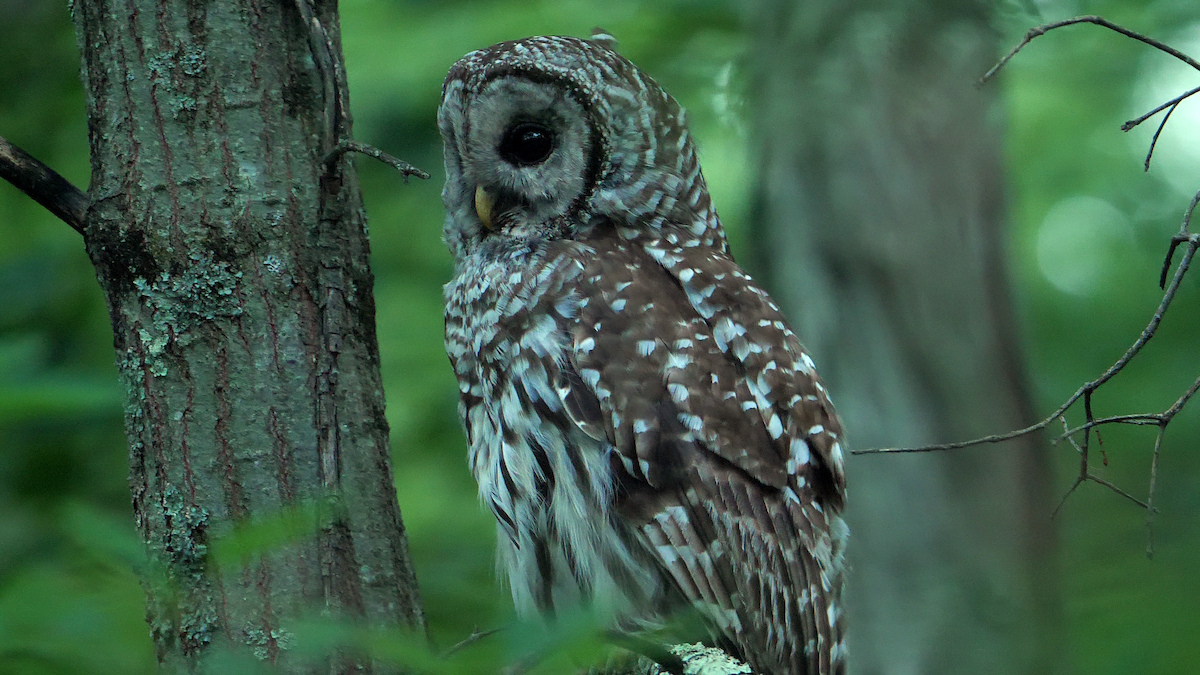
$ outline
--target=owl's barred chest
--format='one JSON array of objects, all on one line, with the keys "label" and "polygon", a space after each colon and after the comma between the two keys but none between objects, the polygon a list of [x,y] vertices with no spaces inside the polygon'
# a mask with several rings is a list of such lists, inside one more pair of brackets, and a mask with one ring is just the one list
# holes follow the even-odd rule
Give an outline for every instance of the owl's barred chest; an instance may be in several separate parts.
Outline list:
[{"label": "owl's barred chest", "polygon": [[575,256],[536,250],[466,266],[446,288],[446,347],[459,381],[461,400],[460,411],[468,437],[470,467],[477,481],[481,499],[496,516],[499,529],[499,566],[507,573],[516,606],[526,616],[586,603],[612,617],[629,618],[662,592],[662,578],[627,526],[613,512],[615,484],[611,445],[586,435],[566,413],[560,390],[569,348],[569,328],[585,302],[573,288],[584,266]]},{"label": "owl's barred chest", "polygon": [[477,393],[464,387],[463,394],[494,394],[508,382],[509,376],[523,374],[534,360],[560,362],[566,347],[565,324],[575,316],[582,301],[569,285],[582,273],[583,264],[571,256],[530,247],[498,255],[478,255],[460,267],[458,274],[446,287],[446,346],[461,386],[478,385]]}]

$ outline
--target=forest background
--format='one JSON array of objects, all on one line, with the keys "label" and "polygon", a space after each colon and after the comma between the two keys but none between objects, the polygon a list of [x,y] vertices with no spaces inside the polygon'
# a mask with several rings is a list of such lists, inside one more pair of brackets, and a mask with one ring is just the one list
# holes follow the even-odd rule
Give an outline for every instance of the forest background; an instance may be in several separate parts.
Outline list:
[{"label": "forest background", "polygon": [[[584,35],[599,24],[620,38],[622,52],[656,78],[688,108],[710,188],[737,255],[753,246],[749,217],[757,163],[752,154],[748,53],[755,47],[741,7],[731,2],[575,2],[342,0],[342,33],[357,137],[431,172],[434,178],[406,185],[381,163],[357,160],[370,221],[379,335],[399,498],[431,633],[439,645],[451,645],[474,630],[511,621],[510,600],[493,578],[494,522],[476,500],[455,408],[457,392],[441,343],[441,285],[451,276],[451,258],[441,243],[441,152],[434,114],[447,67],[466,52],[505,39],[544,33]],[[142,550],[131,521],[121,397],[104,301],[79,235],[5,183],[0,186],[0,672],[150,673],[155,666],[140,586],[132,567]],[[1140,332],[1162,295],[1156,284],[1163,254],[1190,197],[1200,188],[1200,109],[1185,101],[1162,134],[1149,175],[1141,169],[1154,124],[1122,134],[1121,123],[1196,85],[1197,75],[1169,57],[1095,27],[1075,27],[1038,39],[991,85],[1002,92],[994,123],[1003,127],[1007,162],[1010,268],[1039,412],[1047,413],[1115,360]],[[1070,671],[1092,673],[1189,673],[1200,663],[1200,455],[1196,448],[1200,417],[1186,409],[1165,435],[1158,487],[1154,559],[1145,557],[1145,512],[1094,484],[1073,494],[1056,520],[1065,626],[1063,652]],[[88,179],[87,135],[76,42],[66,2],[0,0],[0,133],[84,187]],[[1098,415],[1163,410],[1195,379],[1200,332],[1200,279],[1190,277],[1150,348],[1097,397]],[[1000,3],[994,24],[1002,45],[1014,44],[1031,25],[1079,14],[1097,14],[1200,55],[1200,9],[1186,0],[1061,1]],[[1104,461],[1094,467],[1105,479],[1145,497],[1153,432],[1111,427],[1103,430]],[[1069,444],[1050,448],[1060,472],[1054,484],[1065,493],[1077,463]],[[850,462],[888,462],[887,457],[858,457]]]}]

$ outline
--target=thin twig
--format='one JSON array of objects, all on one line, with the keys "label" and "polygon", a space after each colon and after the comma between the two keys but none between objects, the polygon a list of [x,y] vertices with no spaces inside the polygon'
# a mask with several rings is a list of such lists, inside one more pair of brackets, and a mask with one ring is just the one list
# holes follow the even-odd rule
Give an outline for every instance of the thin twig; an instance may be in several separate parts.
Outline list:
[{"label": "thin twig", "polygon": [[368,155],[385,163],[400,171],[406,184],[410,176],[415,176],[422,179],[427,179],[431,176],[426,172],[407,163],[373,146],[350,139],[341,139],[332,151],[327,155],[325,162],[327,166],[334,164],[345,154],[349,152],[353,152]]},{"label": "thin twig", "polygon": [[485,638],[501,631],[501,628],[495,628],[481,631],[477,627],[469,636],[451,647],[442,654],[442,658],[446,658]]},{"label": "thin twig", "polygon": [[[1081,444],[1080,463],[1080,470],[1077,480],[1082,483],[1089,478],[1089,456],[1090,438],[1092,430],[1090,427],[1084,430],[1083,440]],[[1094,421],[1091,398],[1093,393],[1089,390],[1084,397],[1085,420],[1089,422]]]},{"label": "thin twig", "polygon": [[1075,24],[1088,23],[1101,26],[1141,42],[1166,53],[1200,71],[1200,63],[1183,53],[1163,43],[1113,23],[1101,17],[1093,15],[1088,15],[1042,25],[1029,30],[1021,42],[1015,47],[994,66],[979,80],[979,84],[985,84],[1020,51],[1034,39],[1052,30]]},{"label": "thin twig", "polygon": [[[1200,378],[1196,379],[1171,407],[1161,413],[1126,414],[1100,418],[1094,416],[1091,399],[1094,392],[1124,368],[1154,335],[1172,301],[1200,245],[1200,235],[1187,233],[1187,229],[1192,213],[1200,199],[1199,192],[1186,213],[1180,234],[1174,235],[1164,268],[1168,270],[1175,249],[1186,243],[1185,251],[1168,288],[1149,323],[1135,342],[1115,363],[1097,378],[1083,385],[1052,414],[1038,423],[1017,431],[983,437],[969,441],[910,448],[878,448],[852,451],[852,454],[875,454],[899,452],[924,452],[967,447],[1012,439],[1044,428],[1055,420],[1062,421],[1064,432],[1053,441],[1068,440],[1080,455],[1080,469],[1072,484],[1052,513],[1052,518],[1056,517],[1075,490],[1085,482],[1093,482],[1123,497],[1147,510],[1147,557],[1153,557],[1154,542],[1153,521],[1155,512],[1154,501],[1162,440],[1167,426],[1200,389]],[[1090,472],[1089,451],[1091,432],[1103,425],[1116,423],[1145,425],[1154,424],[1158,426],[1152,457],[1150,481],[1147,500],[1143,502],[1121,488]],[[1069,428],[1065,414],[1080,398],[1084,401],[1085,422],[1076,428]],[[1075,442],[1074,435],[1080,432],[1084,434],[1081,445]]]},{"label": "thin twig", "polygon": [[1172,406],[1172,407],[1162,414],[1163,421],[1168,422],[1183,408],[1193,395],[1195,395],[1200,388],[1200,378],[1198,378]]},{"label": "thin twig", "polygon": [[412,175],[427,180],[430,174],[372,146],[353,139],[348,101],[348,91],[344,66],[330,34],[316,15],[311,0],[295,0],[295,4],[308,30],[309,47],[321,73],[324,92],[324,141],[323,146],[326,150],[324,164],[326,175],[332,175],[337,169],[339,160],[349,151],[368,155],[386,163],[400,171],[406,184]]},{"label": "thin twig", "polygon": [[0,136],[0,176],[78,232],[84,234],[86,212],[90,202],[88,195],[39,160]]},{"label": "thin twig", "polygon": [[1152,456],[1150,475],[1150,482],[1147,500],[1147,518],[1146,522],[1147,536],[1147,546],[1146,553],[1148,558],[1152,558],[1154,550],[1154,532],[1153,525],[1155,510],[1153,505],[1157,484],[1157,474],[1162,440],[1166,429],[1166,421],[1159,426],[1155,441]]},{"label": "thin twig", "polygon": [[1200,192],[1197,192],[1190,203],[1188,208],[1185,212],[1183,221],[1181,225],[1180,232],[1173,237],[1166,255],[1160,277],[1160,288],[1164,288],[1167,275],[1176,249],[1182,243],[1190,241],[1194,244],[1195,236],[1189,233],[1189,228],[1191,219],[1200,201]]},{"label": "thin twig", "polygon": [[1198,204],[1200,204],[1200,191],[1193,198],[1189,205],[1182,222],[1180,232],[1177,236],[1182,236],[1189,233],[1190,223]]},{"label": "thin twig", "polygon": [[[1086,455],[1088,440],[1087,432],[1097,423],[1090,413],[1090,395],[1117,374],[1135,357],[1154,335],[1172,301],[1200,245],[1200,235],[1186,235],[1180,240],[1188,245],[1170,284],[1150,321],[1138,338],[1116,362],[1095,379],[1084,384],[1049,416],[1033,425],[1014,431],[986,436],[966,441],[913,447],[872,448],[851,451],[853,455],[929,452],[962,448],[1011,440],[1039,431],[1055,421],[1061,419],[1070,408],[1082,398],[1088,411],[1084,426],[1080,429],[1086,433],[1080,453]],[[1200,386],[1199,380],[1181,400],[1184,405]]]},{"label": "thin twig", "polygon": [[1161,134],[1172,114],[1176,110],[1181,100],[1172,104],[1154,133],[1144,162],[1144,171],[1148,173],[1150,166],[1151,160],[1159,138]]},{"label": "thin twig", "polygon": [[[872,448],[852,450],[850,454],[857,455],[930,452],[957,449],[1007,441],[1040,431],[1062,415],[1060,411],[1037,423],[1024,428],[1008,432],[981,437],[972,440],[929,445],[917,447],[904,447]],[[1078,398],[1074,398],[1072,402]]]},{"label": "thin twig", "polygon": [[[1160,275],[1160,288],[1165,288],[1166,278],[1169,272],[1173,259],[1174,253],[1180,244],[1186,242],[1190,239],[1190,235],[1184,233],[1173,236],[1166,254]],[[1200,193],[1199,191],[1193,201],[1192,209],[1200,199]],[[1187,228],[1187,218],[1185,218],[1184,228]],[[1191,209],[1189,209],[1189,219]]]},{"label": "thin twig", "polygon": [[1122,131],[1129,131],[1142,123],[1159,112],[1169,107],[1177,106],[1179,103],[1197,93],[1200,93],[1200,87],[1198,87],[1165,102],[1136,119],[1127,121],[1121,127]]},{"label": "thin twig", "polygon": [[1087,480],[1098,484],[1125,498],[1144,509],[1150,508],[1147,502],[1143,502],[1117,486],[1106,480],[1093,475],[1089,475]]},{"label": "thin twig", "polygon": [[1052,440],[1052,445],[1064,440],[1069,440],[1074,444],[1072,436],[1087,429],[1110,424],[1119,424],[1142,425],[1146,426],[1159,424],[1163,416],[1163,413],[1143,413],[1112,416],[1097,419],[1073,428],[1067,428],[1065,418],[1063,421],[1065,429],[1063,433]]},{"label": "thin twig", "polygon": [[1056,519],[1059,513],[1065,504],[1067,500],[1084,481],[1077,476],[1072,485],[1064,495],[1054,510],[1051,515],[1051,520]]},{"label": "thin twig", "polygon": [[1052,445],[1065,438],[1074,448],[1077,452],[1077,454],[1082,454],[1082,450],[1075,441],[1072,434],[1069,432],[1068,423],[1064,415],[1060,420],[1064,429],[1063,435],[1053,440]]},{"label": "thin twig", "polygon": [[[1026,428],[967,441],[908,448],[876,448],[851,451],[855,455],[949,450],[1009,440],[1036,432],[1059,419],[1065,431],[1052,442],[1067,440],[1080,455],[1080,468],[1071,486],[1053,511],[1052,518],[1056,517],[1075,490],[1085,482],[1094,482],[1147,509],[1147,555],[1152,558],[1154,545],[1153,532],[1154,500],[1162,439],[1168,425],[1174,417],[1200,389],[1200,377],[1163,413],[1128,414],[1096,419],[1092,407],[1092,395],[1127,365],[1153,337],[1173,299],[1200,245],[1200,236],[1189,232],[1190,221],[1200,201],[1200,192],[1196,193],[1185,213],[1179,233],[1173,236],[1160,275],[1159,285],[1165,292],[1151,319],[1138,338],[1116,362],[1095,379],[1084,384],[1048,417]],[[1100,426],[1115,423],[1158,426],[1153,452],[1148,498],[1144,503],[1110,482],[1090,472],[1089,447],[1093,428],[1100,442]],[[985,84],[1018,53],[1035,38],[1057,28],[1083,23],[1099,25],[1158,49],[1200,71],[1200,62],[1165,44],[1110,22],[1098,16],[1082,16],[1032,28],[1020,42],[978,81]],[[1181,102],[1200,91],[1197,87],[1166,102],[1138,118],[1125,123],[1121,129],[1128,131],[1165,109],[1167,113],[1154,133],[1144,164],[1147,172],[1159,138],[1168,120]],[[1082,397],[1085,417],[1083,424],[1073,429],[1067,424],[1066,413]],[[1175,252],[1184,243],[1186,249],[1168,288],[1166,283]],[[1083,432],[1082,443],[1076,443],[1074,435]]]}]

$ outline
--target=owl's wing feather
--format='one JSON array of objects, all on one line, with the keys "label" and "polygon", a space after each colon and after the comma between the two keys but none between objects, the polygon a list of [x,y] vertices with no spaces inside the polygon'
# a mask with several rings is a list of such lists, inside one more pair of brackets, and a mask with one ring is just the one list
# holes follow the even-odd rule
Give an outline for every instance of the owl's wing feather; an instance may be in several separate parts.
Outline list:
[{"label": "owl's wing feather", "polygon": [[612,236],[587,242],[596,252],[587,259],[578,294],[586,299],[571,323],[572,347],[560,393],[573,420],[589,434],[604,434],[626,474],[618,507],[643,536],[685,597],[720,628],[736,650],[764,672],[828,674],[840,669],[841,633],[838,597],[842,530],[836,514],[842,503],[843,478],[838,421],[807,356],[769,298],[725,255],[711,250],[678,248],[660,240],[628,241]]}]

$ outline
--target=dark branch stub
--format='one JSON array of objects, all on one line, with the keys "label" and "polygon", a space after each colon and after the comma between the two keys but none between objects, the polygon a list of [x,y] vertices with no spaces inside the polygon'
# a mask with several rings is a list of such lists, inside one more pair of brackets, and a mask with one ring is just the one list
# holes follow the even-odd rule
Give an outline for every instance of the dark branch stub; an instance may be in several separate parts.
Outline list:
[{"label": "dark branch stub", "polygon": [[75,186],[46,165],[0,136],[0,176],[80,233],[84,233],[86,213],[90,200],[86,193]]},{"label": "dark branch stub", "polygon": [[415,176],[422,179],[427,179],[431,176],[426,172],[407,163],[373,146],[350,139],[341,139],[324,160],[327,167],[334,165],[345,153],[353,152],[368,155],[393,167],[401,173],[406,184],[410,176]]},{"label": "dark branch stub", "polygon": [[428,180],[429,174],[373,146],[354,140],[352,136],[351,122],[348,112],[348,88],[346,84],[345,69],[329,33],[316,15],[311,0],[294,0],[295,5],[303,20],[308,31],[309,48],[321,73],[324,92],[324,145],[327,151],[324,161],[326,175],[332,175],[337,169],[339,159],[349,152],[355,152],[373,157],[400,171],[406,184],[411,175]]},{"label": "dark branch stub", "polygon": [[[1189,232],[1190,221],[1200,201],[1199,191],[1185,212],[1179,233],[1173,236],[1163,264],[1159,285],[1165,292],[1151,319],[1138,338],[1116,362],[1095,379],[1084,384],[1048,417],[1026,428],[967,441],[903,448],[873,448],[850,451],[855,455],[924,452],[948,450],[1002,442],[1038,432],[1057,420],[1062,422],[1065,431],[1051,442],[1067,440],[1080,455],[1080,470],[1051,517],[1056,516],[1071,495],[1085,482],[1094,482],[1147,510],[1147,557],[1153,557],[1153,532],[1154,502],[1161,445],[1167,426],[1200,389],[1200,377],[1166,410],[1160,413],[1130,414],[1096,418],[1092,410],[1092,395],[1125,367],[1155,334],[1200,246],[1200,235]],[[1089,447],[1092,431],[1106,424],[1154,425],[1158,427],[1153,449],[1147,498],[1144,502],[1090,471]],[[1051,30],[1075,24],[1088,23],[1101,26],[1156,48],[1200,71],[1200,62],[1165,44],[1110,22],[1098,16],[1083,16],[1032,28],[1019,43],[979,80],[980,84],[986,83],[1033,39]],[[1125,123],[1121,130],[1128,131],[1162,111],[1168,111],[1154,134],[1144,163],[1147,170],[1159,137],[1169,118],[1181,102],[1200,92],[1197,87],[1171,99],[1140,117]],[[1066,414],[1081,398],[1084,405],[1085,422],[1073,429],[1067,424]],[[1166,284],[1176,250],[1183,245],[1185,250],[1169,286]],[[1083,433],[1082,443],[1076,443],[1075,435]]]}]

